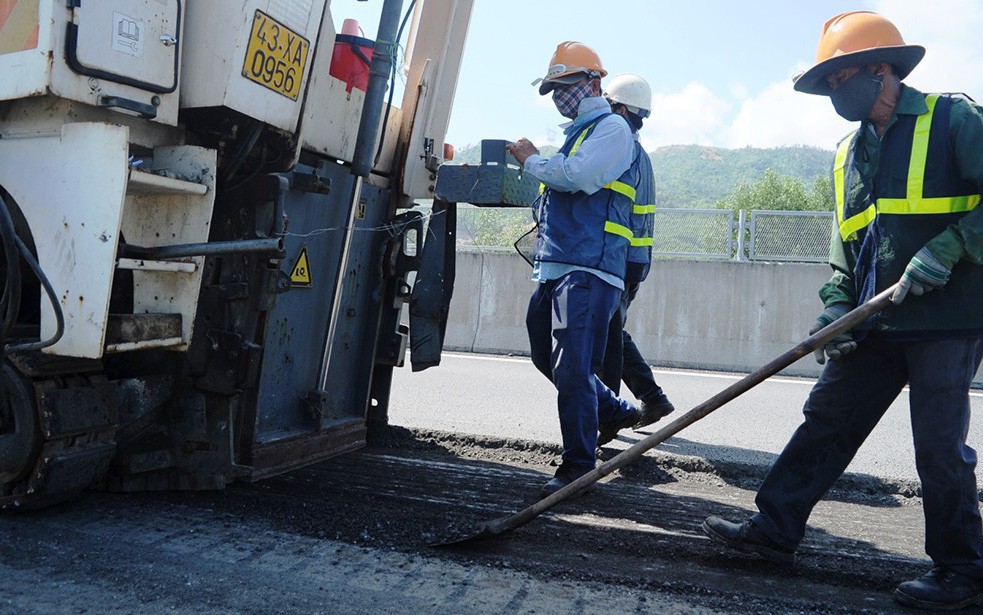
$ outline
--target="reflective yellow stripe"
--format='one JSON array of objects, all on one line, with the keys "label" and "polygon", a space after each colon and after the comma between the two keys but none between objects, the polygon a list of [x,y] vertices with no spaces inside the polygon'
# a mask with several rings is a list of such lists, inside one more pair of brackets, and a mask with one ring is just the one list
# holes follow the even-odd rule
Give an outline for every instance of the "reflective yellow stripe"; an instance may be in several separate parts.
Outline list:
[{"label": "reflective yellow stripe", "polygon": [[627,239],[631,242],[633,238],[633,234],[630,228],[610,221],[606,221],[604,228],[605,232],[614,233],[612,234],[618,235]]},{"label": "reflective yellow stripe", "polygon": [[856,233],[871,224],[877,215],[877,210],[876,206],[872,204],[865,210],[859,214],[853,216],[847,220],[840,223],[839,227],[841,236],[844,241],[852,241],[857,238]]},{"label": "reflective yellow stripe", "polygon": [[877,199],[877,212],[884,214],[906,215],[911,214],[942,214],[967,212],[972,210],[980,203],[981,195],[973,195],[954,197],[941,197],[914,199]]},{"label": "reflective yellow stripe", "polygon": [[928,112],[917,117],[914,130],[908,174],[906,198],[888,198],[878,199],[876,204],[878,213],[898,215],[941,214],[969,212],[980,203],[980,195],[974,195],[951,197],[923,197],[925,174],[931,125],[935,107],[939,97],[936,93],[925,97]]},{"label": "reflective yellow stripe", "polygon": [[927,157],[930,129],[935,106],[939,95],[928,95],[925,101],[928,108],[928,112],[917,117],[914,129],[907,181],[907,199],[921,199],[923,195],[924,179]]},{"label": "reflective yellow stripe", "polygon": [[573,156],[579,148],[586,137],[588,132],[592,125],[590,125],[582,131],[574,143],[569,153],[569,156]]},{"label": "reflective yellow stripe", "polygon": [[[636,192],[635,188],[621,181],[615,180],[603,186],[602,189],[608,189],[628,197],[634,202],[636,196]],[[630,228],[610,221],[606,221],[604,228],[605,232],[612,233],[628,239],[631,243],[633,240],[633,234]],[[570,152],[567,156],[573,156],[582,144],[591,128],[589,125],[581,132],[571,148]]]},{"label": "reflective yellow stripe", "polygon": [[[630,243],[631,247],[649,247],[653,245],[653,236],[644,236],[636,237],[633,236]],[[633,207],[633,213],[639,215],[654,214],[656,206],[654,204],[644,205],[635,204]]]},{"label": "reflective yellow stripe", "polygon": [[842,141],[837,150],[834,160],[833,174],[835,207],[837,220],[841,236],[844,241],[853,241],[856,237],[856,231],[867,225],[856,226],[852,225],[848,229],[843,218],[846,198],[845,175],[844,167],[853,138],[849,136]]},{"label": "reflective yellow stripe", "polygon": [[981,201],[980,194],[950,197],[923,197],[931,127],[934,112],[939,94],[926,95],[927,112],[916,117],[911,148],[905,198],[882,198],[859,214],[843,221],[846,197],[845,172],[844,166],[852,139],[848,138],[839,145],[834,162],[834,191],[837,219],[841,236],[844,241],[855,241],[857,232],[872,223],[878,214],[893,215],[916,215],[962,213],[973,210]]},{"label": "reflective yellow stripe", "polygon": [[539,186],[539,194],[542,195],[545,191],[546,187],[544,183],[540,183]]},{"label": "reflective yellow stripe", "polygon": [[[635,188],[622,182],[615,180],[601,187],[611,190],[629,197],[633,202],[636,195]],[[592,125],[590,125],[581,132],[571,148],[570,152],[567,156],[573,156],[579,148],[586,137]]]},{"label": "reflective yellow stripe", "polygon": [[611,190],[626,196],[634,202],[636,196],[636,192],[635,188],[627,184],[617,180],[615,180],[603,186],[602,188]]}]

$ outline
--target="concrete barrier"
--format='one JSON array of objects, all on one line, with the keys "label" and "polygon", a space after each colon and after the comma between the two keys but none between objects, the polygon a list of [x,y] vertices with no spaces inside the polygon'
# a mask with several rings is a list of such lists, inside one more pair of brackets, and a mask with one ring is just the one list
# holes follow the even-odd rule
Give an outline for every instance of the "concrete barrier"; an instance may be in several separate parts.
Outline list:
[{"label": "concrete barrier", "polygon": [[[653,365],[686,368],[746,372],[753,371],[785,352],[804,338],[823,307],[817,292],[831,272],[826,264],[669,260],[657,260],[629,312],[627,328],[645,358]],[[513,252],[474,251],[459,249],[457,256],[457,280],[451,305],[445,343],[447,350],[501,354],[528,355],[529,349],[524,320],[528,299],[533,290],[529,265]],[[822,368],[808,355],[781,373],[788,375],[817,376]],[[975,382],[983,386],[983,369]]]}]

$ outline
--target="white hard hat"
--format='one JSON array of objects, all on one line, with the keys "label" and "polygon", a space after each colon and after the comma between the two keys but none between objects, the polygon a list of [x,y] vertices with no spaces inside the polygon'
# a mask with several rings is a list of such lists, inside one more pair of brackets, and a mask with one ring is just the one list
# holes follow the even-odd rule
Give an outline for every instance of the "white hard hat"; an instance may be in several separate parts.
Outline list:
[{"label": "white hard hat", "polygon": [[650,116],[652,95],[650,85],[642,78],[636,75],[628,73],[624,73],[613,76],[603,91],[603,95],[610,103],[619,103],[626,106],[628,110],[643,118]]}]

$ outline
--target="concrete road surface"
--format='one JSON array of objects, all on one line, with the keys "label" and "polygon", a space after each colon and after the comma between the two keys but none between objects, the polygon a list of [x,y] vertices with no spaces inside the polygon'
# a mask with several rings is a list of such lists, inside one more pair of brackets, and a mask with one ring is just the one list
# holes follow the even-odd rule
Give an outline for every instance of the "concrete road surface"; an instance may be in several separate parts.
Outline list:
[{"label": "concrete road surface", "polygon": [[[413,374],[408,368],[395,370],[390,406],[390,423],[402,426],[561,443],[554,391],[551,384],[533,367],[529,358],[456,353],[445,353],[440,366]],[[781,450],[802,419],[801,408],[815,380],[773,377],[683,431],[658,447],[661,451],[702,457],[715,461],[769,464]],[[847,471],[888,479],[917,480],[911,439],[907,388],[891,407],[862,448]],[[703,402],[745,375],[655,368],[654,375],[677,409],[671,419]],[[983,444],[983,392],[973,391],[971,395],[973,418],[969,436],[969,444],[978,451]],[[627,447],[662,425],[658,423],[637,434],[626,430],[611,447]],[[983,475],[977,468],[978,482]]]}]

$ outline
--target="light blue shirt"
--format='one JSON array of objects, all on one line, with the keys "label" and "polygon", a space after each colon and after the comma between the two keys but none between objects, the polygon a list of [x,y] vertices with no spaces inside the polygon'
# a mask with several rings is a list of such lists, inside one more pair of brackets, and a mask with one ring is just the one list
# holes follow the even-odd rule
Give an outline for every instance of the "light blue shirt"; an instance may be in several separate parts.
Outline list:
[{"label": "light blue shirt", "polygon": [[[549,158],[534,154],[525,160],[523,168],[551,189],[567,192],[582,191],[591,195],[607,184],[617,179],[631,166],[633,159],[633,136],[627,123],[620,116],[610,115],[597,125],[571,157],[558,153]],[[603,97],[588,97],[581,101],[576,119],[564,126],[564,134],[568,136],[578,132],[600,116],[611,112],[609,104]]]},{"label": "light blue shirt", "polygon": [[[526,159],[523,168],[551,189],[566,192],[582,191],[588,194],[593,194],[609,183],[619,178],[632,165],[634,152],[633,136],[627,123],[620,116],[610,115],[597,124],[588,138],[584,140],[572,157],[559,153],[549,158],[534,154]],[[588,271],[612,286],[624,290],[624,282],[617,276],[591,268],[561,263],[548,262],[544,263],[537,260],[534,264],[532,281],[543,282],[556,279],[576,270]],[[563,127],[566,136],[577,133],[600,116],[610,113],[610,106],[603,97],[588,97],[580,102],[577,118]]]}]

